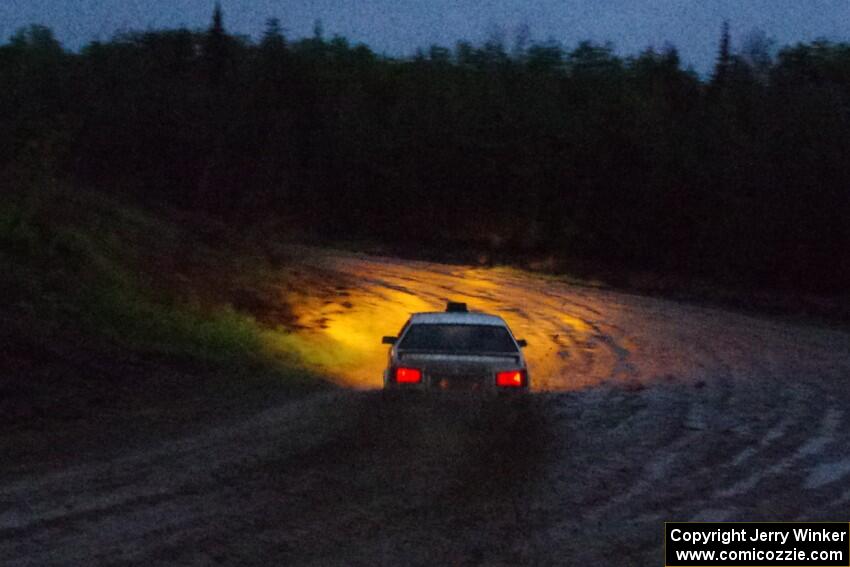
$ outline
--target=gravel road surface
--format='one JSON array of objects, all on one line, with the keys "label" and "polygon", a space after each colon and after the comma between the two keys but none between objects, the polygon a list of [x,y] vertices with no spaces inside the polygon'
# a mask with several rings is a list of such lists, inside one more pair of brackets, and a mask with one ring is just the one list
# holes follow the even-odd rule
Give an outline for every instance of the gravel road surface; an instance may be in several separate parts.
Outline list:
[{"label": "gravel road surface", "polygon": [[[196,432],[141,447],[113,448],[107,454],[69,464],[45,462],[18,468],[7,462],[0,486],[0,563],[12,565],[162,564],[333,565],[504,565],[533,564],[662,565],[662,522],[672,520],[849,520],[850,497],[850,333],[612,291],[505,268],[464,267],[381,258],[310,248],[293,248],[297,266],[281,286],[281,300],[293,301],[294,315],[287,347],[346,387],[267,408],[243,419],[200,424]],[[535,391],[526,407],[515,407],[471,397],[384,401],[378,388],[386,351],[380,336],[396,333],[410,312],[441,308],[447,299],[469,302],[470,308],[502,314],[519,337],[528,339],[527,355]]]}]

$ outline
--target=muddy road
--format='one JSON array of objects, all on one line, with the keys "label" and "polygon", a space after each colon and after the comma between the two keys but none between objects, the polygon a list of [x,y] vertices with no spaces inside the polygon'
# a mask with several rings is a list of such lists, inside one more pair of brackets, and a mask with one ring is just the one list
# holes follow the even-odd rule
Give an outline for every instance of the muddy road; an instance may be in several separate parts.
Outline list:
[{"label": "muddy road", "polygon": [[[72,464],[9,469],[0,482],[0,558],[13,565],[93,564],[411,564],[488,565],[545,564],[660,565],[664,520],[847,520],[850,503],[850,334],[574,284],[514,270],[449,266],[296,247],[297,266],[279,292],[296,307],[285,346],[346,387],[269,408],[237,422],[208,422],[193,434]],[[436,399],[387,403],[377,390],[385,355],[380,336],[396,333],[410,312],[440,308],[447,299],[466,301],[473,308],[503,314],[518,336],[529,340],[527,353],[535,391],[527,408],[513,408],[475,399]]]}]

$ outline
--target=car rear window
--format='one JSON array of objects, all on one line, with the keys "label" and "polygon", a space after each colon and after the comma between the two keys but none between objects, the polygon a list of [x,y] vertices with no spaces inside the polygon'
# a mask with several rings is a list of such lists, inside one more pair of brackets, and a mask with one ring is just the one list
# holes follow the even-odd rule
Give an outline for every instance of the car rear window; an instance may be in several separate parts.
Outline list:
[{"label": "car rear window", "polygon": [[404,336],[399,346],[400,349],[448,352],[484,352],[491,353],[500,352],[513,353],[517,352],[517,348],[505,327],[488,325],[448,324],[413,324]]}]

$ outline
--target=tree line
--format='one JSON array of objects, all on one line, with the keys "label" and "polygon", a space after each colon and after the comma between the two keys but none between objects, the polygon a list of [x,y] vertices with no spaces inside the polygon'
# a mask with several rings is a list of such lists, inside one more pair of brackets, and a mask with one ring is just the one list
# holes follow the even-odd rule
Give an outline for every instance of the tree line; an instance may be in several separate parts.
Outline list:
[{"label": "tree line", "polygon": [[487,246],[514,253],[544,252],[621,268],[677,273],[736,284],[820,291],[846,291],[850,270],[850,44],[819,41],[774,49],[764,36],[753,35],[739,49],[732,48],[728,26],[722,30],[714,72],[707,79],[684,67],[674,46],[647,50],[631,57],[618,57],[611,45],[584,41],[570,49],[553,40],[536,42],[521,34],[513,46],[496,37],[479,45],[460,41],[453,49],[435,45],[406,58],[387,57],[337,35],[328,39],[318,24],[312,37],[288,41],[278,20],[270,20],[258,41],[228,33],[219,8],[207,30],[173,29],[122,33],[107,41],[92,41],[77,52],[65,51],[48,28],[34,25],[17,32],[0,50],[0,180],[7,189],[62,181],[246,223],[273,216],[326,236],[441,246]]}]

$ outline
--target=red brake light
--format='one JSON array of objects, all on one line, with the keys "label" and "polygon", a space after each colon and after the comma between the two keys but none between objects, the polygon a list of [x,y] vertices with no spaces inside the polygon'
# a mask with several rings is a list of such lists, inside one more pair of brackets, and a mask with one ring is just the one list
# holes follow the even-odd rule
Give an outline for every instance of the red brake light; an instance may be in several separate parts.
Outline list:
[{"label": "red brake light", "polygon": [[397,368],[395,374],[396,383],[419,383],[421,380],[421,371],[417,369],[407,368]]},{"label": "red brake light", "polygon": [[499,372],[496,375],[496,384],[500,387],[522,387],[526,385],[527,381],[526,371],[522,370],[513,370],[509,371]]}]

